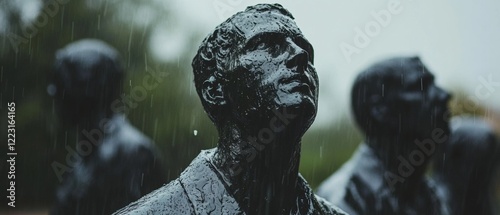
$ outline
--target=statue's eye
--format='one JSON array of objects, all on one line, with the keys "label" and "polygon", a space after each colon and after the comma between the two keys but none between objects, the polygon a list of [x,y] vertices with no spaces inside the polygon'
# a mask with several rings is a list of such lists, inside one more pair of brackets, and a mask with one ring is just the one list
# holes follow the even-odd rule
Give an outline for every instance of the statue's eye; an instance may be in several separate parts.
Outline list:
[{"label": "statue's eye", "polygon": [[260,42],[256,47],[256,49],[265,49],[266,47],[266,42],[264,41]]}]

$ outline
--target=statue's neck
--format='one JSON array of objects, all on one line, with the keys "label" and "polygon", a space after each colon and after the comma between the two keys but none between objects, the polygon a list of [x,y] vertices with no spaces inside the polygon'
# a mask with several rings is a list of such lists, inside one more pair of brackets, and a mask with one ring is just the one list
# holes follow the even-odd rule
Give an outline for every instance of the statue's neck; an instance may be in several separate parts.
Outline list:
[{"label": "statue's neck", "polygon": [[81,134],[83,130],[85,130],[89,131],[93,129],[101,129],[102,125],[108,123],[118,116],[123,116],[122,114],[118,114],[106,113],[106,111],[96,111],[95,113],[91,114],[86,114],[83,116],[73,124],[68,125],[75,128],[76,128],[79,135]]},{"label": "statue's neck", "polygon": [[78,140],[77,144],[83,144],[88,145],[86,147],[90,146],[88,150],[88,154],[82,156],[83,161],[87,161],[91,159],[98,152],[97,148],[101,147],[103,143],[104,137],[109,134],[114,132],[114,131],[128,122],[123,114],[114,114],[105,119],[104,117],[93,119],[95,120],[89,120],[79,123],[75,127],[75,131],[78,136]]},{"label": "statue's neck", "polygon": [[299,165],[300,159],[300,136],[286,130],[279,132],[273,132],[273,138],[266,136],[263,138],[259,138],[259,131],[247,131],[240,129],[235,126],[227,126],[219,131],[220,135],[219,146],[214,159],[214,163],[222,172],[230,186],[231,191],[241,206],[250,214],[288,214],[290,209],[295,207],[296,203],[296,195]]},{"label": "statue's neck", "polygon": [[[366,142],[374,152],[380,162],[384,168],[385,173],[391,173],[393,174],[391,179],[396,180],[395,177],[402,181],[395,183],[393,187],[396,194],[404,198],[404,196],[411,198],[413,194],[418,192],[425,176],[425,172],[431,156],[428,156],[417,147],[414,140],[422,140],[422,138],[399,135],[397,136],[372,136],[366,138]],[[423,157],[418,156],[423,154]]]}]

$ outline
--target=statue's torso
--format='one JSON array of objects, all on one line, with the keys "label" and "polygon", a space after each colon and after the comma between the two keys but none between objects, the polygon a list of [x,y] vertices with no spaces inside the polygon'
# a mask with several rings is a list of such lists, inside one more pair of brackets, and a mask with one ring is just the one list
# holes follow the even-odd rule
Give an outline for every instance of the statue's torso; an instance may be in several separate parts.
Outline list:
[{"label": "statue's torso", "polygon": [[437,196],[433,184],[427,180],[423,178],[419,184],[421,188],[417,194],[412,196],[411,201],[404,202],[396,195],[391,191],[384,176],[386,171],[368,146],[362,144],[358,149],[350,160],[338,171],[321,184],[318,190],[318,194],[350,214],[372,214],[377,215],[406,214],[410,215],[415,214],[442,215],[448,213],[446,208]]},{"label": "statue's torso", "polygon": [[[246,214],[239,206],[238,202],[228,190],[228,187],[218,175],[217,171],[210,161],[215,149],[202,151],[186,169],[179,178],[175,180],[135,202],[120,210],[115,214]],[[297,202],[307,203],[306,212],[296,214],[343,214],[342,212],[324,201],[323,199],[317,199],[309,188],[308,192],[303,194],[306,197]],[[308,186],[301,176],[299,179],[300,186]]]}]

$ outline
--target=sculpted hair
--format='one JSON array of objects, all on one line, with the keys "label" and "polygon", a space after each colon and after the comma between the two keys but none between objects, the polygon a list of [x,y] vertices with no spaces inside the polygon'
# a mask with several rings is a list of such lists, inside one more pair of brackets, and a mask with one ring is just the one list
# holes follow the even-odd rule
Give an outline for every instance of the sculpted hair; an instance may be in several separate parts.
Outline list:
[{"label": "sculpted hair", "polygon": [[[123,66],[118,53],[115,49],[100,40],[87,39],[75,42],[57,51],[54,66],[54,78],[53,83],[56,88],[55,96],[60,97],[83,96],[109,103],[120,96],[122,89],[122,83],[125,75]],[[71,91],[78,94],[71,96]]]},{"label": "sculpted hair", "polygon": [[[417,70],[422,70],[424,67],[419,57],[396,57],[376,63],[363,71],[356,77],[351,92],[351,105],[354,118],[360,129],[367,135],[377,134],[388,132],[387,125],[380,125],[372,116],[372,111],[373,105],[370,100],[374,96],[378,96],[385,102],[392,102],[390,101],[385,101],[382,95],[382,87],[384,84],[385,94],[391,93],[388,91],[397,91],[401,86],[393,86],[394,83],[400,83],[401,73]],[[392,106],[396,104],[388,104]]]},{"label": "sculpted hair", "polygon": [[247,7],[245,11],[239,12],[226,20],[215,28],[215,30],[206,37],[201,44],[195,57],[193,58],[192,65],[196,90],[200,98],[202,104],[210,119],[217,124],[221,115],[225,115],[221,109],[221,107],[215,104],[211,104],[204,99],[202,94],[203,84],[206,80],[220,84],[220,86],[224,86],[224,83],[228,80],[226,70],[233,54],[242,48],[242,42],[245,38],[239,33],[237,28],[233,25],[233,20],[240,16],[250,16],[255,13],[260,13],[268,11],[272,11],[294,19],[290,12],[278,4],[258,4],[258,5]]}]

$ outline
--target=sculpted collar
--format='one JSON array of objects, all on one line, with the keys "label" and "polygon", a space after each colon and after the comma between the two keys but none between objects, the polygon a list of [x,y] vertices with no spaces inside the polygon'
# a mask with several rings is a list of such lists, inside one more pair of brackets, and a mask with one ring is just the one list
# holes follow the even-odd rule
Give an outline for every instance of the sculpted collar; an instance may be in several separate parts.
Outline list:
[{"label": "sculpted collar", "polygon": [[[237,201],[228,190],[229,186],[218,173],[218,171],[211,161],[210,161],[216,149],[204,150],[199,154],[179,177],[179,181],[193,206],[194,210],[196,214],[208,214],[215,211],[218,214],[245,214],[239,206]],[[300,191],[297,197],[297,204],[298,210],[295,214],[302,214],[306,215],[313,214],[337,214],[332,205],[323,205],[319,203],[312,191],[307,185],[307,183],[301,175],[298,176],[297,187]],[[327,208],[329,206],[332,208]]]}]

